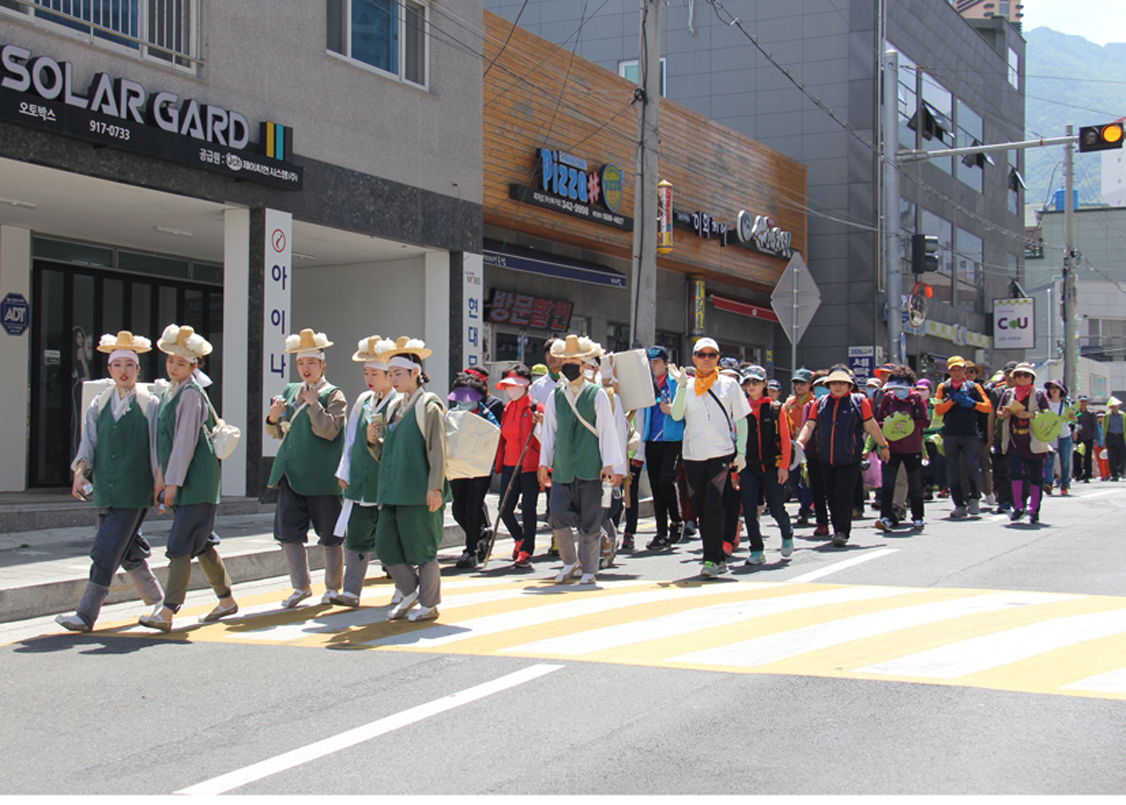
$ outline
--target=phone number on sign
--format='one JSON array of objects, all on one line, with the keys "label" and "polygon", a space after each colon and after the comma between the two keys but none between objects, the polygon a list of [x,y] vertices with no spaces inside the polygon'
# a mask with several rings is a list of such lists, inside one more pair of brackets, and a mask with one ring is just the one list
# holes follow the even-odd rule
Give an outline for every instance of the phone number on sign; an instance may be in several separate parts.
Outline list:
[{"label": "phone number on sign", "polygon": [[91,120],[89,124],[90,131],[99,134],[103,134],[125,141],[130,140],[130,130],[125,127],[107,124],[101,121]]}]

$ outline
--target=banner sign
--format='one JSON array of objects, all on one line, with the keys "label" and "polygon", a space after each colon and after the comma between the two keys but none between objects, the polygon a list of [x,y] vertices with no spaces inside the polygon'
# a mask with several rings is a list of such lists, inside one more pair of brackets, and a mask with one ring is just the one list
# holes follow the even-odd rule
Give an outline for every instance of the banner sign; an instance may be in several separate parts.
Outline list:
[{"label": "banner sign", "polygon": [[289,377],[288,355],[284,353],[286,337],[291,333],[292,257],[292,214],[267,208],[265,212],[264,295],[262,334],[262,453],[264,457],[276,456],[280,442],[266,433],[265,414],[269,411],[272,397],[281,393]]},{"label": "banner sign", "polygon": [[112,78],[106,73],[96,73],[87,87],[79,87],[73,75],[73,65],[42,54],[33,57],[30,50],[9,43],[0,47],[0,119],[89,141],[96,144],[156,157],[240,179],[295,190],[303,187],[303,168],[288,161],[293,145],[292,129],[266,120],[259,125],[259,143],[250,143],[250,124],[242,113],[163,91],[151,92],[139,83],[125,78]]},{"label": "banner sign", "polygon": [[463,265],[463,338],[462,348],[464,365],[468,367],[481,364],[483,305],[483,263],[481,255],[465,253]]},{"label": "banner sign", "polygon": [[993,349],[1029,349],[1035,347],[1035,300],[1031,298],[1020,298],[1016,299],[993,299]]},{"label": "banner sign", "polygon": [[487,316],[488,322],[567,333],[574,304],[566,301],[535,297],[497,289],[493,289]]}]

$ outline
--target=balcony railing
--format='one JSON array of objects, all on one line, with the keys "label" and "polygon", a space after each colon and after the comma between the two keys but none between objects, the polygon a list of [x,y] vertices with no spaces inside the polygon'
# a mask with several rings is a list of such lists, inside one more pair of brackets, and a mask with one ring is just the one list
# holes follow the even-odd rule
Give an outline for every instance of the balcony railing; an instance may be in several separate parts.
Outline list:
[{"label": "balcony railing", "polygon": [[194,71],[201,62],[199,55],[199,0],[0,0],[0,8],[25,15],[48,26],[56,26],[83,33],[90,42],[111,43],[119,47],[135,51],[140,55]]},{"label": "balcony railing", "polygon": [[1118,336],[1090,336],[1079,338],[1080,356],[1099,362],[1117,362],[1126,361],[1126,337]]}]

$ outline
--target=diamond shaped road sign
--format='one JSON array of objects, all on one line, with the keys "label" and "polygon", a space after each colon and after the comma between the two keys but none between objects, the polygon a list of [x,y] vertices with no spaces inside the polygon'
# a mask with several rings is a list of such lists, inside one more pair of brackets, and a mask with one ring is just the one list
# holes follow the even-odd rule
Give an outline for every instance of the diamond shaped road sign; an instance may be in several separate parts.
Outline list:
[{"label": "diamond shaped road sign", "polygon": [[820,304],[820,292],[800,253],[795,252],[772,293],[771,306],[779,318],[779,322],[793,345],[799,341]]}]

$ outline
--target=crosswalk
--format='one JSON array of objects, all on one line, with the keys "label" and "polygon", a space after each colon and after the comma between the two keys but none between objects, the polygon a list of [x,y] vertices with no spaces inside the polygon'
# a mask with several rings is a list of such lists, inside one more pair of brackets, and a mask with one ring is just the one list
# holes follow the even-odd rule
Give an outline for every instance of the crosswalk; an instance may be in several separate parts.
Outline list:
[{"label": "crosswalk", "polygon": [[[239,616],[223,622],[196,626],[193,612],[182,612],[172,633],[163,639],[383,651],[433,652],[629,664],[730,673],[764,673],[907,682],[1126,700],[1126,598],[1018,591],[845,585],[801,582],[697,581],[666,582],[610,580],[594,585],[556,584],[552,581],[464,579],[444,581],[440,619],[422,624],[386,620],[391,587],[384,581],[369,583],[360,609],[313,605],[280,611],[277,594],[242,601]],[[128,623],[110,627],[122,637],[152,637],[154,633]]]}]

